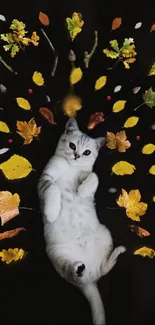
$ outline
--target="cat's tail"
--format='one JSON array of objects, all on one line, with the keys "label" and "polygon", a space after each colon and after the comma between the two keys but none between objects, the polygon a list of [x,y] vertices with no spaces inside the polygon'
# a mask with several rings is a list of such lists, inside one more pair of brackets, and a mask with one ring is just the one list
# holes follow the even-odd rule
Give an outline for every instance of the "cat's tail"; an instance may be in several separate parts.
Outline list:
[{"label": "cat's tail", "polygon": [[105,325],[106,323],[105,316],[105,312],[104,308],[99,291],[96,284],[94,283],[88,283],[90,284],[85,284],[85,285],[81,287],[81,290],[87,299],[90,305],[91,309],[92,316],[94,325]]}]

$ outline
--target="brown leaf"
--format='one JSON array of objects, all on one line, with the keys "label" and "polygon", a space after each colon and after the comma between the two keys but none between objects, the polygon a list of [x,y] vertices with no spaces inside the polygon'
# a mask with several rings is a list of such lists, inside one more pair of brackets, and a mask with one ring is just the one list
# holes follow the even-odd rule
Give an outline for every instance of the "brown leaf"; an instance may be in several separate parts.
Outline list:
[{"label": "brown leaf", "polygon": [[48,26],[50,22],[49,23],[49,19],[48,16],[44,13],[40,11],[39,15],[39,19],[41,23],[45,26]]},{"label": "brown leaf", "polygon": [[11,219],[18,215],[19,213],[18,207],[20,202],[20,198],[18,194],[16,193],[13,195],[11,192],[7,191],[1,191],[0,194],[0,210],[1,224],[3,225]]},{"label": "brown leaf", "polygon": [[122,18],[120,17],[115,18],[112,22],[112,30],[114,30],[118,28],[119,28],[122,23]]},{"label": "brown leaf", "polygon": [[155,22],[151,27],[150,32],[155,31]]},{"label": "brown leaf", "polygon": [[136,233],[139,237],[143,238],[144,237],[150,236],[150,233],[146,230],[138,226],[133,225],[129,225],[130,230]]},{"label": "brown leaf", "polygon": [[54,121],[54,117],[53,114],[51,110],[45,107],[41,107],[39,110],[40,113],[47,119],[50,124],[58,124]]},{"label": "brown leaf", "polygon": [[118,149],[119,152],[125,152],[127,148],[128,149],[131,145],[131,144],[127,139],[126,141],[127,137],[125,131],[119,131],[121,132],[117,132],[115,136],[115,134],[111,132],[107,132],[107,138],[106,136],[107,142],[106,144],[109,149]]},{"label": "brown leaf", "polygon": [[20,232],[25,230],[25,228],[23,227],[19,227],[21,228],[17,228],[12,230],[6,231],[2,233],[0,233],[0,240],[1,240],[13,237],[18,235]]},{"label": "brown leaf", "polygon": [[93,114],[92,114],[89,119],[88,126],[89,131],[91,129],[92,129],[98,124],[102,122],[104,122],[104,120],[105,120],[103,116],[104,116],[103,112],[97,112]]},{"label": "brown leaf", "polygon": [[17,133],[23,137],[25,139],[24,144],[28,144],[32,142],[33,138],[34,137],[38,137],[39,133],[40,135],[41,127],[37,127],[36,123],[33,117],[29,122],[23,121],[17,121],[17,129],[18,129]]}]

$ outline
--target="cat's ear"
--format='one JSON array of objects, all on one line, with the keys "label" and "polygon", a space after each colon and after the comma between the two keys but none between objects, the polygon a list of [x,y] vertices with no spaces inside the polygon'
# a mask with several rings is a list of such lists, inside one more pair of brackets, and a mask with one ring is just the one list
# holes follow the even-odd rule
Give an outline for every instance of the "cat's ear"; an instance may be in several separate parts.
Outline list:
[{"label": "cat's ear", "polygon": [[72,117],[73,118],[70,118],[66,124],[65,128],[65,132],[68,134],[72,134],[74,132],[79,130],[79,129],[76,119]]},{"label": "cat's ear", "polygon": [[98,150],[105,144],[106,140],[106,138],[104,137],[98,137],[96,140],[97,150]]}]

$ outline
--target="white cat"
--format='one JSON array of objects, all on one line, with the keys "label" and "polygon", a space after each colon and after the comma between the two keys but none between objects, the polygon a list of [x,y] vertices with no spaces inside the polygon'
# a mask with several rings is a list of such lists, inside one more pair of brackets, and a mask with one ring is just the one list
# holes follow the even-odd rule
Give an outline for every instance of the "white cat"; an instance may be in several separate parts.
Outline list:
[{"label": "white cat", "polygon": [[100,223],[97,217],[94,205],[94,195],[98,186],[98,177],[92,170],[95,161],[98,155],[98,151],[105,142],[105,138],[101,138],[93,139],[80,131],[75,119],[71,118],[66,125],[66,129],[59,141],[54,155],[50,160],[44,170],[38,184],[38,189],[44,220],[44,232],[46,243],[46,251],[55,268],[66,280],[79,288],[87,298],[90,304],[92,313],[93,323],[98,325],[105,324],[105,313],[101,298],[96,284],[99,278],[109,272],[115,264],[118,256],[126,250],[124,246],[119,246],[112,252],[113,248],[113,244],[111,235],[108,229]]}]

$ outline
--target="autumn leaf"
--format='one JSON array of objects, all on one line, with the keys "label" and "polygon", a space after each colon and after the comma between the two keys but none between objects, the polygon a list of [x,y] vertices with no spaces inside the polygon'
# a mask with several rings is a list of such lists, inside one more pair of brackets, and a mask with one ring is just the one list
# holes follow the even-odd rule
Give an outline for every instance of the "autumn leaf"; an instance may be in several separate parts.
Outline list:
[{"label": "autumn leaf", "polygon": [[112,21],[112,30],[114,30],[118,28],[119,28],[122,23],[122,18],[120,17],[116,18]]},{"label": "autumn leaf", "polygon": [[22,136],[25,140],[23,144],[30,144],[32,142],[33,138],[34,137],[38,137],[39,133],[40,135],[41,127],[37,127],[36,123],[33,117],[28,123],[25,121],[17,121],[17,129],[18,129],[17,133]]},{"label": "autumn leaf", "polygon": [[150,233],[146,230],[138,226],[133,225],[129,225],[129,227],[131,231],[136,233],[140,238],[144,238],[145,237],[150,236]]},{"label": "autumn leaf", "polygon": [[149,173],[153,175],[155,175],[155,165],[154,165],[149,169]]},{"label": "autumn leaf", "polygon": [[5,153],[10,149],[8,148],[3,148],[1,149],[0,150],[0,155],[4,154]]},{"label": "autumn leaf", "polygon": [[14,262],[18,261],[18,260],[23,258],[25,254],[25,251],[23,249],[13,248],[15,249],[10,248],[7,250],[3,249],[0,253],[1,260],[2,262],[6,262],[6,264],[10,264],[11,262],[16,261]]},{"label": "autumn leaf", "polygon": [[112,168],[112,172],[117,175],[122,175],[120,176],[126,175],[130,175],[134,173],[134,171],[136,168],[135,166],[125,161],[119,161],[119,162],[115,164]]},{"label": "autumn leaf", "polygon": [[18,206],[19,208],[20,199],[19,195],[17,193],[13,194],[11,192],[7,191],[1,191],[0,194],[0,209],[1,225],[3,225],[11,219],[18,215],[19,213]]},{"label": "autumn leaf", "polygon": [[17,103],[19,106],[20,107],[26,110],[30,110],[31,108],[30,103],[28,102],[29,101],[21,97],[17,97],[16,99]]},{"label": "autumn leaf", "polygon": [[3,172],[6,178],[10,180],[19,179],[26,177],[32,170],[32,166],[30,162],[25,158],[21,156],[14,154],[13,156],[6,161],[0,164],[0,168]]},{"label": "autumn leaf", "polygon": [[155,31],[155,24],[152,24],[150,31],[150,32]]},{"label": "autumn leaf", "polygon": [[136,88],[135,86],[132,90],[133,94],[137,94],[141,88],[142,87],[138,86]]},{"label": "autumn leaf", "polygon": [[118,149],[119,152],[125,152],[127,148],[128,149],[131,145],[131,144],[127,139],[126,132],[124,131],[120,131],[122,132],[117,132],[115,136],[115,134],[111,132],[107,132],[106,141],[107,141],[106,146],[110,149]]},{"label": "autumn leaf", "polygon": [[126,102],[126,100],[120,100],[116,102],[115,102],[113,106],[113,112],[117,113],[118,112],[119,112],[124,109]]},{"label": "autumn leaf", "polygon": [[70,36],[72,40],[73,41],[79,32],[80,33],[82,31],[82,27],[84,23],[84,21],[82,19],[82,15],[80,13],[74,12],[72,16],[72,18],[67,17],[66,20],[67,24],[67,28],[69,32]]},{"label": "autumn leaf", "polygon": [[104,116],[103,112],[97,112],[93,114],[92,114],[89,119],[88,125],[88,129],[90,130],[94,128],[96,125],[102,122],[104,122],[104,118],[103,116]]},{"label": "autumn leaf", "polygon": [[52,111],[45,107],[41,107],[39,110],[40,113],[47,119],[49,123],[54,125],[57,124],[54,120],[54,117]]},{"label": "autumn leaf", "polygon": [[76,112],[82,108],[81,98],[77,96],[71,95],[68,96],[64,98],[66,99],[64,99],[62,104],[65,115],[69,116],[70,117],[74,117],[76,116]]},{"label": "autumn leaf", "polygon": [[81,80],[83,73],[81,69],[82,68],[74,68],[71,72],[70,76],[70,80],[71,84],[75,84],[80,80]]},{"label": "autumn leaf", "polygon": [[135,27],[133,28],[138,29],[142,26],[142,22],[137,22],[139,23],[136,23]]},{"label": "autumn leaf", "polygon": [[19,227],[21,228],[17,228],[12,230],[6,231],[2,233],[0,233],[0,240],[11,238],[17,236],[20,232],[25,230],[25,228],[23,227]]},{"label": "autumn leaf", "polygon": [[149,258],[153,258],[155,255],[155,251],[151,248],[145,246],[143,247],[142,247],[139,249],[135,251],[134,250],[134,255],[140,255],[144,257],[148,256]]},{"label": "autumn leaf", "polygon": [[139,119],[139,117],[133,116],[129,118],[128,118],[124,124],[125,129],[126,128],[130,128],[133,127],[138,123]]},{"label": "autumn leaf", "polygon": [[142,153],[147,155],[152,154],[155,150],[155,145],[150,143],[146,145],[142,148]]},{"label": "autumn leaf", "polygon": [[119,196],[118,200],[116,200],[117,204],[121,207],[124,207],[126,210],[126,214],[128,217],[129,218],[135,221],[140,221],[140,217],[144,215],[146,213],[147,207],[148,206],[146,203],[142,202],[140,202],[141,198],[141,194],[140,194],[139,190],[131,190],[129,193],[129,195],[123,188],[122,190],[122,195]]},{"label": "autumn leaf", "polygon": [[154,203],[155,201],[155,197],[154,195],[152,199],[153,201]]},{"label": "autumn leaf", "polygon": [[107,77],[106,76],[102,76],[96,80],[95,85],[95,90],[98,90],[105,86],[105,85],[107,81]]},{"label": "autumn leaf", "polygon": [[145,91],[145,94],[143,94],[143,98],[146,105],[148,105],[151,109],[154,105],[155,107],[155,91],[154,93],[151,86],[149,89]]},{"label": "autumn leaf", "polygon": [[41,12],[39,14],[39,19],[41,23],[45,26],[48,26],[50,22],[49,23],[49,18],[48,17],[45,13]]},{"label": "autumn leaf", "polygon": [[32,77],[32,79],[35,84],[39,86],[42,86],[44,83],[44,78],[43,78],[41,73],[36,71],[35,71]]},{"label": "autumn leaf", "polygon": [[5,133],[9,133],[10,131],[10,130],[6,123],[2,121],[0,121],[0,131]]},{"label": "autumn leaf", "polygon": [[155,75],[155,63],[154,63],[151,68],[148,75],[150,76]]}]

